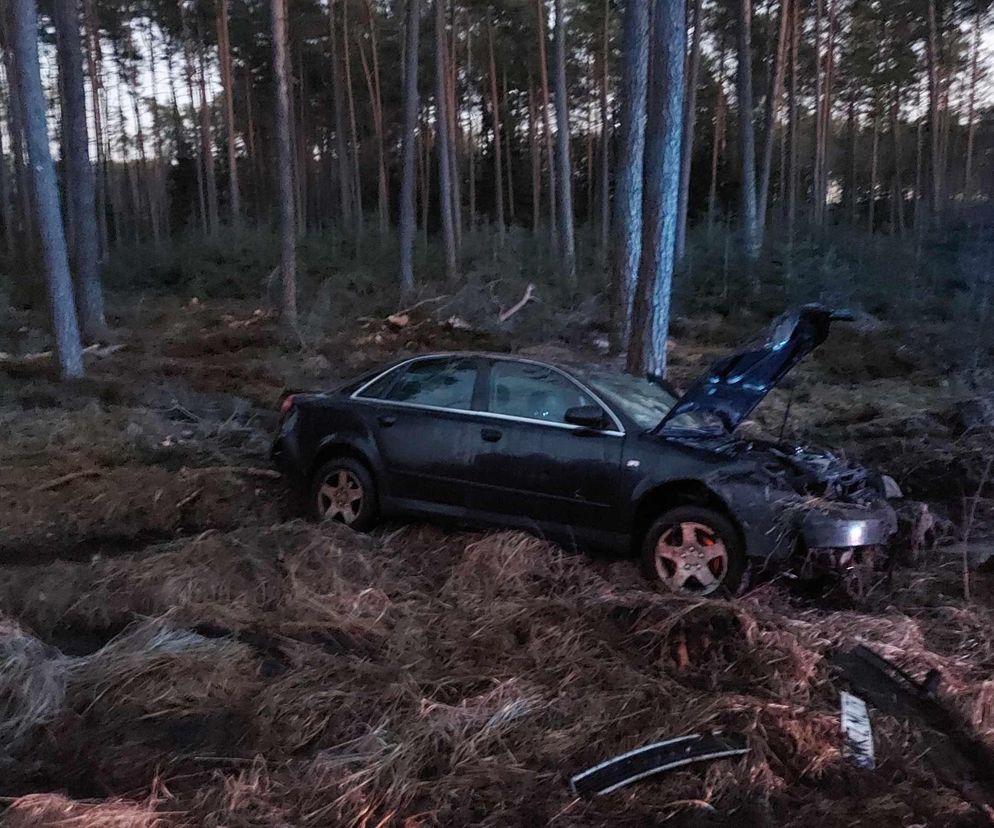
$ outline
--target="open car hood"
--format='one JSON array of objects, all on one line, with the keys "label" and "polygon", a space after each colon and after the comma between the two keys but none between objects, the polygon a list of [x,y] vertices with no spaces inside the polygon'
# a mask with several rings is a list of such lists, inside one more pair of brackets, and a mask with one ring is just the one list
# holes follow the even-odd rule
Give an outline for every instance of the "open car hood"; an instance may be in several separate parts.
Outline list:
[{"label": "open car hood", "polygon": [[657,432],[683,414],[701,412],[716,416],[731,433],[794,366],[827,338],[833,320],[849,320],[853,317],[847,312],[833,310],[818,304],[808,304],[784,314],[773,323],[765,339],[715,362],[708,371],[695,380],[658,425]]}]

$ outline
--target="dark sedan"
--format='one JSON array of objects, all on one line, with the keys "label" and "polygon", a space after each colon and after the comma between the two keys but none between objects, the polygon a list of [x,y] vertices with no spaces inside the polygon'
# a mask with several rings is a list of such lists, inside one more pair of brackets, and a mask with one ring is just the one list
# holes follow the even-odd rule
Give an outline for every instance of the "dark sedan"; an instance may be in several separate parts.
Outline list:
[{"label": "dark sedan", "polygon": [[333,519],[362,531],[384,516],[436,516],[473,524],[520,528],[569,544],[640,554],[646,573],[674,590],[697,593],[736,592],[750,564],[782,564],[794,556],[844,570],[865,566],[896,529],[894,514],[885,499],[884,479],[825,452],[738,438],[735,429],[788,370],[827,337],[833,312],[812,304],[780,318],[765,339],[720,361],[679,397],[667,384],[594,367],[551,365],[506,354],[440,353],[401,360],[329,392],[294,394],[283,401],[280,430],[272,452],[279,466],[305,497],[309,513],[316,519]]}]

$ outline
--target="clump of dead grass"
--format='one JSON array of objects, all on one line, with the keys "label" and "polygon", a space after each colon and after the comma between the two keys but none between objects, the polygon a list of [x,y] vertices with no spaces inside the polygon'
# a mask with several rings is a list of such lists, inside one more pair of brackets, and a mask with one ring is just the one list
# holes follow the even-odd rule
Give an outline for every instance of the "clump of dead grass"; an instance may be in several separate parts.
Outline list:
[{"label": "clump of dead grass", "polygon": [[76,801],[59,794],[42,793],[23,796],[13,800],[0,817],[0,827],[5,828],[163,828],[169,823],[162,815],[155,812],[153,803],[138,803],[122,799],[111,799],[95,801]]}]

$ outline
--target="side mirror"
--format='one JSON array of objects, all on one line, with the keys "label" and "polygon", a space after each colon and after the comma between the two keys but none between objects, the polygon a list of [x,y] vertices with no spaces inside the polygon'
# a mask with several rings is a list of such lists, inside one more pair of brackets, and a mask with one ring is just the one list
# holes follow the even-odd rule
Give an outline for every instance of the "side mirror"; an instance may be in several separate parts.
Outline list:
[{"label": "side mirror", "polygon": [[600,407],[592,405],[588,406],[579,406],[568,409],[563,416],[566,423],[582,427],[583,428],[597,430],[603,430],[607,424],[604,413]]}]

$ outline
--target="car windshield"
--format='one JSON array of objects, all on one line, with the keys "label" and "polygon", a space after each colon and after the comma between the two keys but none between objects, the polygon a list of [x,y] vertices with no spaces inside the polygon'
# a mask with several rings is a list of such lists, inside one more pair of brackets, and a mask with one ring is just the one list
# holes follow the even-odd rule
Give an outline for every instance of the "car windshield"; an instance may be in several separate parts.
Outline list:
[{"label": "car windshield", "polygon": [[[660,383],[618,372],[593,371],[585,374],[585,379],[594,390],[645,430],[656,428],[677,402],[678,396]],[[667,423],[667,428],[715,431],[723,428],[717,418],[704,412],[686,412]]]}]

